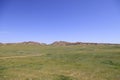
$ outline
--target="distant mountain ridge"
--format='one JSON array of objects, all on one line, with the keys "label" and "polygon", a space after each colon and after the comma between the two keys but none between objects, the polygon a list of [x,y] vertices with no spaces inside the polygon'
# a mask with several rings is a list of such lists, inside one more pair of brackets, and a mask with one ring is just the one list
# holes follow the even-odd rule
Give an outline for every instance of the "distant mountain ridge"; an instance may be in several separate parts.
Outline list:
[{"label": "distant mountain ridge", "polygon": [[120,45],[120,44],[107,43],[96,43],[84,42],[72,42],[60,41],[56,41],[54,42],[50,45],[54,45],[57,46],[55,45],[61,46],[74,45]]},{"label": "distant mountain ridge", "polygon": [[0,43],[0,45],[8,45],[17,44],[30,45],[46,45],[48,44],[42,43],[31,41],[26,41],[24,42],[12,43]]},{"label": "distant mountain ridge", "polygon": [[82,42],[74,42],[60,41],[56,41],[50,44],[43,43],[32,41],[25,41],[25,42],[11,43],[0,43],[0,45],[6,45],[17,44],[30,45],[48,45],[59,46],[63,46],[76,45],[120,45],[120,44],[106,43],[96,43]]}]

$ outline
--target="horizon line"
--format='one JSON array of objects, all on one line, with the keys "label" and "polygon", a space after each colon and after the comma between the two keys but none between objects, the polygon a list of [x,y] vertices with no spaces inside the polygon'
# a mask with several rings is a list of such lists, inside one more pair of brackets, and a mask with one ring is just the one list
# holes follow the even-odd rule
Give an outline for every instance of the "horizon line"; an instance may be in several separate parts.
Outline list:
[{"label": "horizon line", "polygon": [[90,43],[96,44],[94,43],[99,44],[120,44],[120,43],[110,42],[92,42],[88,41],[90,42],[86,41],[62,41],[64,40],[53,41],[50,43],[42,42],[38,41],[34,41],[30,40],[31,41],[22,41],[10,42],[0,42],[0,43],[5,44],[12,43],[10,44],[15,43],[23,43],[27,42],[25,43],[30,42],[31,42],[35,43],[33,42],[41,44],[43,43],[46,44],[51,44],[57,42],[62,42],[75,43],[87,43],[92,44]]}]

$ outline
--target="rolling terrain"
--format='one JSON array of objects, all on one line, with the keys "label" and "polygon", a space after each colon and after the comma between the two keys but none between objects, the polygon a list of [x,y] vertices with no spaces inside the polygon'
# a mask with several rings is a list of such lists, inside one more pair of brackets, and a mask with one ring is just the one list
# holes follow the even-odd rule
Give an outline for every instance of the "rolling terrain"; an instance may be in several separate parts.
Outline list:
[{"label": "rolling terrain", "polygon": [[0,44],[0,80],[120,80],[120,45],[114,44],[104,44],[80,43],[69,43],[71,44],[64,42],[56,42],[52,44],[48,45],[44,44],[37,44],[39,43],[34,44],[34,42],[27,42],[27,43],[7,44]]}]

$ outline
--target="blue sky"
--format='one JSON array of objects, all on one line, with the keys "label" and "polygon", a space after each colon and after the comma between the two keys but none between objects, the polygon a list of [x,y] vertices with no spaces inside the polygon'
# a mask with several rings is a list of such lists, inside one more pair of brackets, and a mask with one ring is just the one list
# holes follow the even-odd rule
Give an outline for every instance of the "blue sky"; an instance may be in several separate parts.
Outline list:
[{"label": "blue sky", "polygon": [[120,43],[120,0],[0,0],[0,42],[14,42],[31,41],[35,41],[49,43],[56,41],[67,41],[74,42],[78,41],[83,42],[94,42],[105,43],[103,42],[110,43]]}]

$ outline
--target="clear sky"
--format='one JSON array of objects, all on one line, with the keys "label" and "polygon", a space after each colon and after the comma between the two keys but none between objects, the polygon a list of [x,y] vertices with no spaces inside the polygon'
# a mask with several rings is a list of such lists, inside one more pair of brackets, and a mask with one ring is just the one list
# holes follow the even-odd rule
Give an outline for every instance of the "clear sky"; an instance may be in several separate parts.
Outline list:
[{"label": "clear sky", "polygon": [[106,42],[107,43],[120,43],[120,0],[0,0],[0,42],[14,42],[31,41],[35,41],[49,43],[56,41],[67,41],[74,42],[78,41],[83,42],[98,42],[102,43]]}]

